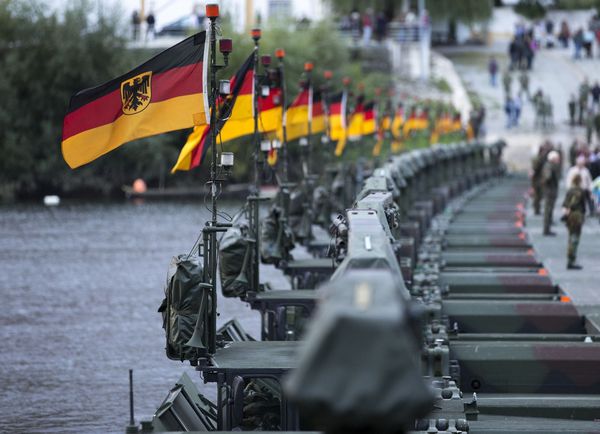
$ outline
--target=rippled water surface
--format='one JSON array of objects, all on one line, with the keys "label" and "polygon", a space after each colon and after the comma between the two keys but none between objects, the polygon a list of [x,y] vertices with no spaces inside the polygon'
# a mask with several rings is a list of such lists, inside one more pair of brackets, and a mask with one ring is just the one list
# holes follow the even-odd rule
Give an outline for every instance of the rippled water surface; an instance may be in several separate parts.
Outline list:
[{"label": "rippled water surface", "polygon": [[[0,312],[0,337],[3,347],[0,353],[0,432],[122,432],[128,420],[128,368],[134,368],[136,416],[150,416],[182,373],[187,370],[202,388],[197,374],[187,365],[165,359],[162,323],[157,309],[162,299],[167,268],[171,257],[191,249],[208,214],[202,205],[186,203],[106,204],[67,204],[54,208],[32,205],[0,206],[0,289],[2,297]],[[236,315],[251,334],[258,336],[259,316],[237,300],[221,300],[219,306],[221,323]],[[264,269],[262,278],[286,283],[275,269]],[[223,207],[231,212],[237,208],[235,203]]]}]

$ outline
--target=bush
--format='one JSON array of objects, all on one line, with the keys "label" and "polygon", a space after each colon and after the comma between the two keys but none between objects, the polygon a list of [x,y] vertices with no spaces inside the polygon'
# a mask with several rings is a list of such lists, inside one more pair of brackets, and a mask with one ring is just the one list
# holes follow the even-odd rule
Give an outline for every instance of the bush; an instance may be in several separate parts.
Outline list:
[{"label": "bush", "polygon": [[600,0],[557,0],[555,4],[555,8],[568,10],[573,9],[590,9],[594,8],[598,10],[600,7]]},{"label": "bush", "polygon": [[517,13],[531,20],[543,18],[546,14],[546,8],[537,0],[520,0],[518,4],[513,8]]}]

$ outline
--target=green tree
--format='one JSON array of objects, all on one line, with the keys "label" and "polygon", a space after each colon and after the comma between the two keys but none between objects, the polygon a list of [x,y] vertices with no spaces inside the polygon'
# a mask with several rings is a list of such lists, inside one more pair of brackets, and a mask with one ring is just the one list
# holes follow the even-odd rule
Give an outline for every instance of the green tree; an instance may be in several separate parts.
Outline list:
[{"label": "green tree", "polygon": [[433,19],[445,19],[459,21],[469,24],[490,19],[493,12],[493,4],[492,0],[462,0],[458,1],[452,0],[426,0],[426,6],[430,14]]},{"label": "green tree", "polygon": [[[432,18],[442,20],[444,19],[462,21],[468,24],[478,21],[486,20],[491,17],[493,10],[493,0],[425,0],[425,6]],[[396,17],[400,13],[403,1],[393,0],[371,0],[363,1],[329,0],[334,11],[339,14],[346,14],[354,10],[363,11],[370,8],[376,11],[383,11],[390,18]],[[408,5],[413,11],[417,10],[418,4],[417,0],[408,1]]]},{"label": "green tree", "polygon": [[4,101],[0,106],[0,183],[11,186],[16,192],[28,192],[47,188],[54,189],[70,177],[60,153],[62,119],[66,110],[70,96],[76,91],[105,81],[126,69],[126,57],[124,53],[124,40],[118,36],[117,20],[98,11],[98,19],[91,22],[88,13],[88,5],[82,2],[67,8],[61,16],[55,13],[49,13],[40,3],[5,0],[0,3],[0,89]]},{"label": "green tree", "polygon": [[539,19],[545,16],[547,11],[545,6],[544,6],[537,0],[520,0],[518,4],[513,8],[517,13],[526,17],[530,19]]},{"label": "green tree", "polygon": [[[119,11],[109,14],[100,9],[90,14],[90,3],[84,0],[75,1],[58,14],[35,0],[0,0],[0,93],[3,97],[0,108],[0,196],[22,196],[52,193],[69,194],[80,192],[111,193],[140,176],[152,187],[166,178],[169,184],[199,184],[207,177],[206,168],[167,176],[189,131],[178,131],[129,143],[89,164],[75,170],[69,169],[63,160],[60,150],[62,122],[71,95],[79,90],[95,86],[120,75],[155,54],[150,50],[135,51],[126,48],[125,29],[120,25]],[[330,23],[318,23],[298,33],[289,22],[266,28],[261,43],[261,54],[271,54],[279,47],[286,49],[287,87],[290,101],[295,96],[305,60],[315,62],[314,76],[317,87],[322,81],[322,73],[326,68],[334,71],[335,87],[340,89],[342,76],[351,76],[355,82],[364,81],[370,95],[376,86],[385,86],[391,79],[384,75],[364,75],[359,63],[350,61],[349,49]],[[248,180],[252,149],[250,137],[224,145],[227,149],[236,152],[236,181]],[[220,73],[221,78],[230,77],[253,50],[253,42],[249,35],[234,35],[234,50],[229,67]],[[223,33],[230,36],[225,23]]]}]

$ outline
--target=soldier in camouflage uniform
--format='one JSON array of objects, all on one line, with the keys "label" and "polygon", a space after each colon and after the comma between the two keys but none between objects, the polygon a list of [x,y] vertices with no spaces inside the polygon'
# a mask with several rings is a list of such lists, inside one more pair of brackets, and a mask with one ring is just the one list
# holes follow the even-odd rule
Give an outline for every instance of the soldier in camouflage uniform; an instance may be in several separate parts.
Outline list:
[{"label": "soldier in camouflage uniform", "polygon": [[533,204],[535,215],[541,215],[541,203],[543,194],[542,175],[543,168],[548,154],[552,148],[551,142],[545,141],[540,147],[537,154],[532,161],[532,171],[531,182],[533,193]]},{"label": "soldier in camouflage uniform", "polygon": [[583,125],[584,123],[585,114],[587,110],[588,106],[588,102],[590,90],[590,87],[586,78],[581,84],[579,88],[579,117],[578,121],[579,125]]},{"label": "soldier in camouflage uniform", "polygon": [[507,98],[511,95],[512,81],[512,76],[509,70],[507,69],[506,69],[503,74],[502,79],[505,96]]},{"label": "soldier in camouflage uniform", "polygon": [[581,187],[581,177],[578,173],[572,180],[573,186],[567,192],[562,206],[563,210],[564,220],[568,230],[568,234],[567,269],[581,269],[582,267],[576,263],[576,255],[583,223],[584,222],[586,195],[585,191]]},{"label": "soldier in camouflage uniform", "polygon": [[594,114],[592,110],[590,109],[589,111],[588,109],[585,117],[586,137],[587,143],[591,143],[592,139],[592,136],[594,128]]},{"label": "soldier in camouflage uniform", "polygon": [[569,99],[568,106],[569,116],[570,122],[570,126],[574,126],[575,124],[577,101],[575,94],[571,94],[570,101]]},{"label": "soldier in camouflage uniform", "polygon": [[530,97],[529,85],[529,76],[526,70],[523,70],[520,74],[519,78],[520,88],[519,93],[520,95],[524,94],[527,98],[528,100],[532,97]]},{"label": "soldier in camouflage uniform", "polygon": [[[593,115],[593,126],[596,136],[596,141],[600,141],[600,111],[599,111],[594,114]],[[589,143],[591,144],[591,140]]]},{"label": "soldier in camouflage uniform", "polygon": [[548,152],[548,156],[543,168],[542,177],[544,197],[544,236],[555,236],[556,234],[550,230],[553,220],[553,212],[558,193],[559,184],[561,175],[560,170],[560,154],[555,150]]}]

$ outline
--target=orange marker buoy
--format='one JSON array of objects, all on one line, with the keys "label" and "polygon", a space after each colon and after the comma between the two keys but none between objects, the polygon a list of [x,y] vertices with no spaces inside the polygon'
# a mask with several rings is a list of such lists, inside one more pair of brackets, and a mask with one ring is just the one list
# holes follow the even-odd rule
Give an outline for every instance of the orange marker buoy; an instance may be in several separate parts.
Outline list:
[{"label": "orange marker buoy", "polygon": [[548,275],[548,271],[544,268],[540,268],[539,270],[538,268],[538,275],[542,276],[546,276]]},{"label": "orange marker buoy", "polygon": [[145,182],[143,179],[139,178],[133,182],[132,189],[134,193],[144,193],[147,191],[147,187]]},{"label": "orange marker buoy", "polygon": [[569,303],[572,301],[570,297],[568,296],[561,296],[560,298],[560,302]]}]

